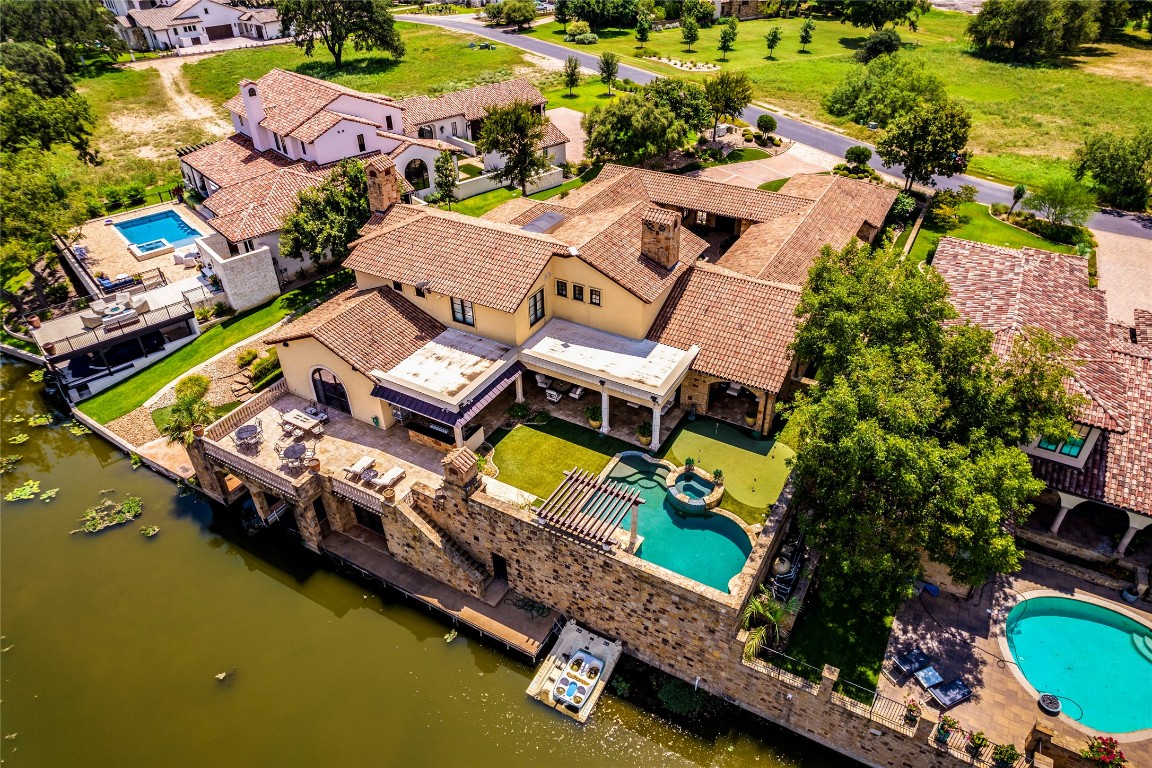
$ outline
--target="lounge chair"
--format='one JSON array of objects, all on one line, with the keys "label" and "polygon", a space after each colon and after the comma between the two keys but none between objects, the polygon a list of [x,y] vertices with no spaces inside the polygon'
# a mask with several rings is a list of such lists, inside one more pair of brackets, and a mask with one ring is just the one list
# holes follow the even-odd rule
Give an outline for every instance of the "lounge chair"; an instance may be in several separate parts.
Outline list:
[{"label": "lounge chair", "polygon": [[940,707],[941,711],[945,711],[961,703],[971,697],[973,692],[961,679],[957,678],[949,682],[938,685],[928,689],[928,692]]},{"label": "lounge chair", "polygon": [[585,392],[585,388],[582,386],[577,386],[569,391],[568,396],[574,399],[579,400]]},{"label": "lounge chair", "polygon": [[929,656],[918,647],[916,647],[907,653],[897,657],[894,661],[894,666],[905,675],[912,675],[931,664],[931,657]]},{"label": "lounge chair", "polygon": [[393,486],[406,475],[406,471],[400,467],[392,467],[389,471],[367,482],[378,491]]},{"label": "lounge chair", "polygon": [[131,308],[141,314],[149,312],[150,310],[149,304],[147,298],[140,297],[131,302]]},{"label": "lounge chair", "polygon": [[535,376],[537,385],[542,388],[546,389],[550,387],[552,383],[552,379],[539,373]]},{"label": "lounge chair", "polygon": [[88,248],[80,245],[73,246],[73,251],[77,257],[82,260],[87,258],[88,254]]},{"label": "lounge chair", "polygon": [[556,403],[560,401],[562,397],[560,393],[556,391],[548,388],[545,392],[546,399],[552,403]]},{"label": "lounge chair", "polygon": [[372,467],[376,461],[370,456],[361,456],[355,463],[350,466],[343,468],[343,471],[353,476],[358,476],[365,470]]},{"label": "lounge chair", "polygon": [[122,307],[129,305],[131,298],[131,294],[128,292],[120,292],[115,294],[115,302]]},{"label": "lounge chair", "polygon": [[80,318],[85,329],[93,329],[101,327],[103,325],[103,321],[102,317],[94,312],[86,311],[80,313]]},{"label": "lounge chair", "polygon": [[106,302],[102,300],[98,300],[90,302],[89,307],[92,311],[99,315],[103,315],[105,313],[107,306]]}]

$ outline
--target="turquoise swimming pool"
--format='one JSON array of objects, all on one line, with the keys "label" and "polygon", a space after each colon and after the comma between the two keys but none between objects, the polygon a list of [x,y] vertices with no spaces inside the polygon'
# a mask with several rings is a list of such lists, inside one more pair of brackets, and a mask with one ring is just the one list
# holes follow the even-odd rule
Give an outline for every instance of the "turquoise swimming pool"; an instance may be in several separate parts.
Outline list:
[{"label": "turquoise swimming pool", "polygon": [[190,245],[200,233],[184,221],[175,211],[166,210],[161,212],[146,215],[114,224],[115,228],[132,244],[138,247],[144,253],[164,247],[164,241],[173,246]]},{"label": "turquoise swimming pool", "polygon": [[[611,479],[638,488],[644,500],[639,509],[638,532],[643,539],[638,557],[726,593],[729,580],[742,570],[751,550],[750,539],[741,526],[723,515],[708,512],[697,515],[685,515],[675,510],[669,503],[665,482],[668,472],[666,467],[649,462],[640,455],[624,454],[608,474]],[[626,531],[631,525],[630,515],[621,524]]]},{"label": "turquoise swimming pool", "polygon": [[1059,696],[1064,714],[1091,728],[1108,733],[1126,733],[1152,727],[1152,705],[1148,696],[1152,688],[1152,630],[1138,622],[1113,610],[1081,600],[1062,597],[1035,597],[1023,601],[1014,607],[1006,619],[1006,639],[1010,652],[1027,681],[1040,693],[1050,693]]}]

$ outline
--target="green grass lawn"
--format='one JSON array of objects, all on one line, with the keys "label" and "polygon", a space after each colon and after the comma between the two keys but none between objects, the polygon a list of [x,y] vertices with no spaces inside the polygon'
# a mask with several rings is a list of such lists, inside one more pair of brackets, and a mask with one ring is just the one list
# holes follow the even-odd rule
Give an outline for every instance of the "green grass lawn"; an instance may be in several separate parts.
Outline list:
[{"label": "green grass lawn", "polygon": [[[485,213],[512,199],[521,197],[520,190],[509,187],[503,187],[464,200],[453,204],[452,210],[466,215],[479,217]],[[528,195],[532,200],[544,200],[554,197],[581,186],[593,180],[598,174],[602,167],[598,165],[590,168],[581,175],[553,188]]]},{"label": "green grass lawn", "polygon": [[924,261],[935,248],[942,236],[947,235],[977,242],[1016,248],[1025,246],[1063,253],[1076,253],[1075,247],[1055,243],[1001,221],[992,216],[988,207],[978,203],[965,203],[960,209],[962,215],[968,217],[969,221],[956,229],[946,232],[922,226],[909,253],[909,258],[918,261]]},{"label": "green grass lawn", "polygon": [[[151,414],[153,421],[157,428],[162,430],[165,425],[170,421],[172,409],[176,406],[172,405],[156,409]],[[243,404],[241,401],[234,401],[214,407],[214,416],[213,421],[217,420]]]},{"label": "green grass lawn", "polygon": [[495,50],[470,49],[467,44],[484,38],[440,30],[429,26],[397,21],[396,27],[402,36],[408,51],[400,62],[385,53],[347,51],[343,66],[336,68],[327,51],[320,45],[311,59],[293,45],[280,45],[238,50],[184,64],[183,70],[192,91],[215,104],[221,104],[237,93],[237,82],[244,78],[257,79],[274,68],[288,69],[359,90],[399,97],[456,90],[485,82],[492,82],[511,78],[517,68],[525,65],[523,52],[510,46],[498,44]]},{"label": "green grass lawn", "polygon": [[[968,52],[965,31],[968,15],[935,9],[921,18],[918,31],[900,30],[908,54],[944,80],[949,94],[973,112],[971,172],[1004,182],[1038,184],[1060,170],[1087,130],[1132,130],[1152,115],[1152,88],[1142,74],[1152,67],[1152,38],[1145,32],[1126,35],[1121,42],[1092,45],[1083,56],[1052,66],[1016,66],[975,57]],[[851,54],[861,46],[869,31],[815,16],[816,31],[806,54],[799,51],[798,38],[802,18],[742,21],[734,49],[723,62],[718,47],[720,24],[703,30],[692,54],[687,52],[676,29],[652,33],[647,48],[662,56],[716,63],[724,69],[746,71],[754,83],[759,100],[805,116],[844,127],[852,136],[874,140],[875,134],[827,114],[819,102],[856,66]],[[708,74],[687,72],[637,56],[639,49],[631,30],[601,29],[599,43],[588,46],[565,45],[597,55],[608,49],[624,57],[624,62],[666,75],[703,80]],[[564,45],[561,25],[547,22],[525,34]],[[773,58],[768,58],[763,35],[773,26],[781,26],[784,37]]]},{"label": "green grass lawn", "polygon": [[789,472],[786,462],[795,452],[779,441],[753,439],[732,426],[712,419],[699,418],[694,421],[684,421],[664,444],[658,456],[681,466],[688,457],[694,458],[698,467],[710,472],[720,468],[724,474],[725,491],[721,506],[737,514],[750,523],[762,523],[767,510],[776,500],[784,486]]},{"label": "green grass lawn", "polygon": [[719,160],[703,162],[699,165],[704,168],[738,163],[764,159],[770,157],[769,153],[757,148],[744,147],[734,149],[723,158]]},{"label": "green grass lawn", "polygon": [[[809,593],[790,638],[786,654],[820,670],[826,663],[840,669],[840,679],[874,690],[877,682],[891,630],[892,616],[880,616],[864,611],[857,605],[841,604],[818,587]],[[844,693],[855,698],[872,698],[846,685]]]},{"label": "green grass lawn", "polygon": [[779,179],[767,182],[758,187],[759,189],[768,191],[777,192],[786,184],[790,177]]},{"label": "green grass lawn", "polygon": [[268,304],[235,316],[204,332],[197,339],[127,379],[81,403],[77,408],[103,425],[136,409],[165,386],[192,368],[241,341],[271,326],[293,312],[304,308],[312,301],[325,295],[348,279],[349,273],[341,272],[284,294]]},{"label": "green grass lawn", "polygon": [[619,97],[621,92],[614,89],[612,95],[608,95],[606,86],[597,78],[585,77],[582,83],[574,88],[570,96],[567,88],[561,86],[541,91],[548,100],[548,108],[565,107],[584,113],[590,112],[595,106],[609,103]]},{"label": "green grass lawn", "polygon": [[510,430],[499,430],[489,438],[495,449],[493,459],[499,470],[499,480],[536,495],[545,499],[563,480],[565,471],[578,467],[596,474],[603,470],[613,456],[622,451],[638,449],[634,446],[591,429],[554,418],[544,424],[520,425]]}]

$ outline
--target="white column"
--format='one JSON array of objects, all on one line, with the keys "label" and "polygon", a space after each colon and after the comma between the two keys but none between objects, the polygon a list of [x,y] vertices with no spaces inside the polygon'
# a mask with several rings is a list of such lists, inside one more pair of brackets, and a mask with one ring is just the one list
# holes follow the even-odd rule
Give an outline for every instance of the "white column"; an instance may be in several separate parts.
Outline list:
[{"label": "white column", "polygon": [[522,373],[515,376],[515,401],[522,404],[525,400],[523,386],[523,375]]},{"label": "white column", "polygon": [[1138,529],[1135,525],[1130,525],[1124,534],[1115,552],[1116,557],[1123,557],[1125,554],[1126,548],[1131,542]]},{"label": "white column", "polygon": [[1053,536],[1057,535],[1060,528],[1065,518],[1070,510],[1070,508],[1065,506],[1061,506],[1057,515],[1048,532]]},{"label": "white column", "polygon": [[610,398],[606,388],[602,390],[602,425],[599,431],[604,434],[608,434],[610,427],[609,415],[610,405]]},{"label": "white column", "polygon": [[658,403],[652,407],[652,440],[650,448],[653,452],[659,449],[661,443],[660,436],[661,414],[661,405]]},{"label": "white column", "polygon": [[459,425],[453,427],[454,438],[455,440],[455,447],[460,448],[464,446],[464,440],[463,436],[462,429]]}]

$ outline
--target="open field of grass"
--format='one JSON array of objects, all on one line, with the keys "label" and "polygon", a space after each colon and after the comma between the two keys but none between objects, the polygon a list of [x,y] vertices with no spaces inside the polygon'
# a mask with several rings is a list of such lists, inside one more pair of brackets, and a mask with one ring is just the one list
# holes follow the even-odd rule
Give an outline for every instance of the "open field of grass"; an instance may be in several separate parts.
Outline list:
[{"label": "open field of grass", "polygon": [[244,77],[256,79],[276,67],[335,82],[346,87],[398,97],[420,94],[432,94],[510,78],[526,63],[520,49],[498,44],[495,50],[469,49],[468,43],[483,38],[439,30],[428,26],[398,22],[397,26],[407,47],[407,54],[399,62],[386,53],[347,51],[343,66],[336,69],[326,49],[319,47],[312,58],[306,57],[303,50],[290,44],[239,50],[183,64],[183,70],[192,92],[215,104],[221,104],[237,92],[237,82]]},{"label": "open field of grass", "polygon": [[958,228],[947,232],[922,226],[909,253],[909,258],[918,261],[924,261],[935,248],[942,236],[948,235],[972,241],[1015,248],[1027,246],[1062,253],[1076,253],[1075,247],[1055,243],[1001,221],[992,216],[988,207],[978,203],[965,203],[960,208],[961,215],[968,217],[968,222],[963,224]]},{"label": "open field of grass", "polygon": [[[1091,45],[1083,56],[1052,66],[1013,66],[969,55],[964,33],[967,15],[935,10],[923,17],[918,32],[901,31],[908,55],[921,61],[945,81],[949,94],[970,109],[975,117],[970,146],[976,153],[970,171],[1007,183],[1038,183],[1058,172],[1085,132],[1101,129],[1134,129],[1152,112],[1152,39],[1147,33],[1128,34],[1122,42]],[[716,63],[725,69],[746,71],[755,84],[758,100],[807,117],[840,126],[861,139],[875,138],[875,134],[825,113],[819,102],[856,65],[851,55],[863,42],[868,32],[834,20],[815,17],[817,27],[807,53],[800,52],[798,42],[800,19],[766,19],[741,22],[735,48],[724,62],[717,47],[720,25],[701,30],[701,38],[688,53],[676,29],[653,33],[646,48],[662,56]],[[707,74],[688,73],[649,59],[636,58],[640,50],[631,30],[606,29],[595,46],[568,46],[596,54],[609,49],[623,56],[626,62],[661,74],[703,80]],[[528,33],[535,37],[564,45],[560,24],[544,23]],[[763,34],[773,26],[780,26],[785,37],[769,60]]]},{"label": "open field of grass", "polygon": [[104,425],[130,412],[144,404],[150,397],[194,367],[245,339],[270,327],[283,318],[346,283],[348,276],[344,271],[279,296],[270,303],[230,318],[202,333],[197,339],[127,379],[79,404],[78,409]]},{"label": "open field of grass", "polygon": [[586,76],[581,84],[572,89],[572,96],[568,95],[570,90],[562,86],[542,90],[543,95],[548,99],[548,108],[566,107],[584,113],[590,112],[595,106],[609,103],[620,95],[620,91],[615,89],[611,95],[608,94],[606,86],[596,78]]}]

